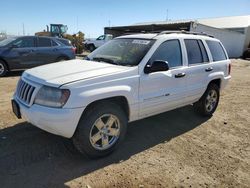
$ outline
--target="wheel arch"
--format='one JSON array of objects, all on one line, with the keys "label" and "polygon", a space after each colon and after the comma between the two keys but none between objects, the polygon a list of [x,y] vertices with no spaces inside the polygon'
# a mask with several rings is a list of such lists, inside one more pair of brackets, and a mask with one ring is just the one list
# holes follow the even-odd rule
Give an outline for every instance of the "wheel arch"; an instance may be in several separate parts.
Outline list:
[{"label": "wheel arch", "polygon": [[83,117],[85,113],[86,115],[86,112],[94,106],[100,103],[102,103],[109,102],[114,103],[121,107],[121,108],[125,113],[129,121],[130,115],[130,109],[128,101],[126,97],[124,96],[115,96],[111,97],[102,99],[99,99],[88,104],[84,110],[82,114]]},{"label": "wheel arch", "polygon": [[95,50],[97,48],[95,44],[94,43],[90,43],[87,45],[87,49],[90,50],[90,46],[94,46],[93,47]]},{"label": "wheel arch", "polygon": [[61,59],[69,60],[70,59],[67,55],[63,54],[61,54],[56,58],[56,62],[57,61]]},{"label": "wheel arch", "polygon": [[10,72],[9,64],[8,63],[4,58],[0,57],[0,61],[2,61],[6,64],[8,72],[9,70]]},{"label": "wheel arch", "polygon": [[220,90],[221,86],[221,78],[218,78],[211,80],[208,85],[209,86],[211,84],[216,84],[219,88]]}]

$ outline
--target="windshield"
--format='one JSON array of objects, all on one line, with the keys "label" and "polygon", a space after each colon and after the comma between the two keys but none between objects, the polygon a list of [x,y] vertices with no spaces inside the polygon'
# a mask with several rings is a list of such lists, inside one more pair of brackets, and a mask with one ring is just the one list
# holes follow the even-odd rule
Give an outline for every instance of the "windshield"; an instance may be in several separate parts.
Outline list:
[{"label": "windshield", "polygon": [[12,38],[8,38],[2,41],[0,41],[0,47],[6,46],[7,45],[17,39],[14,37],[10,37]]},{"label": "windshield", "polygon": [[153,44],[155,40],[147,39],[115,39],[108,42],[94,51],[85,58],[87,60],[91,60],[105,62],[113,64],[121,65],[126,66],[135,66],[139,64],[142,59],[148,51]]}]

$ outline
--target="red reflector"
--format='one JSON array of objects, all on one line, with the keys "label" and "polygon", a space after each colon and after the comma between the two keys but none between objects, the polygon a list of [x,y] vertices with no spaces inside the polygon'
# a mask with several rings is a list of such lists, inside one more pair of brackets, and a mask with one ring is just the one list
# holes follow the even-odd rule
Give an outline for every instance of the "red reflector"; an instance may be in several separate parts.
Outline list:
[{"label": "red reflector", "polygon": [[229,63],[228,68],[228,75],[232,74],[231,73],[231,63]]}]

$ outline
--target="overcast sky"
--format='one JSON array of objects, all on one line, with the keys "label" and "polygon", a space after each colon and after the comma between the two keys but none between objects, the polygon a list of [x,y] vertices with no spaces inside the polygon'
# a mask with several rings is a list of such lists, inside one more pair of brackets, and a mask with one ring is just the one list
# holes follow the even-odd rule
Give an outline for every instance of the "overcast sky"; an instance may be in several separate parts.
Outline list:
[{"label": "overcast sky", "polygon": [[205,1],[197,0],[187,0],[189,1],[177,0],[172,1],[164,0],[91,0],[87,1],[79,0],[62,0],[58,1],[48,0],[2,0],[0,4],[1,9],[0,14],[0,31],[7,31],[8,34],[21,35],[23,34],[23,23],[25,28],[25,34],[31,35],[38,31],[45,29],[47,24],[54,23],[62,23],[68,25],[68,33],[72,34],[80,30],[84,32],[86,37],[96,37],[104,33],[104,26],[110,26],[129,25],[140,22],[155,21],[163,21],[167,19],[176,20],[176,19],[203,18],[244,15],[250,15],[250,0],[209,0]]}]

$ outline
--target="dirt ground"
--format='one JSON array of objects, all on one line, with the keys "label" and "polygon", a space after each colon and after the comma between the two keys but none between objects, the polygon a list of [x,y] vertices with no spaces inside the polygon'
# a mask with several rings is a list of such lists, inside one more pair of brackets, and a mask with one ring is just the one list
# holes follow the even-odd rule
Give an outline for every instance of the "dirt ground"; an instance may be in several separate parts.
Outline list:
[{"label": "dirt ground", "polygon": [[0,79],[0,187],[122,187],[250,187],[250,61],[233,60],[231,84],[222,92],[219,107],[212,118],[201,118],[194,113],[191,106],[186,107],[165,113],[130,124],[125,142],[118,150],[108,157],[96,160],[90,160],[83,157],[73,148],[69,140],[45,132],[22,120],[17,120],[11,110],[10,100],[21,72],[13,73],[7,77]]}]

